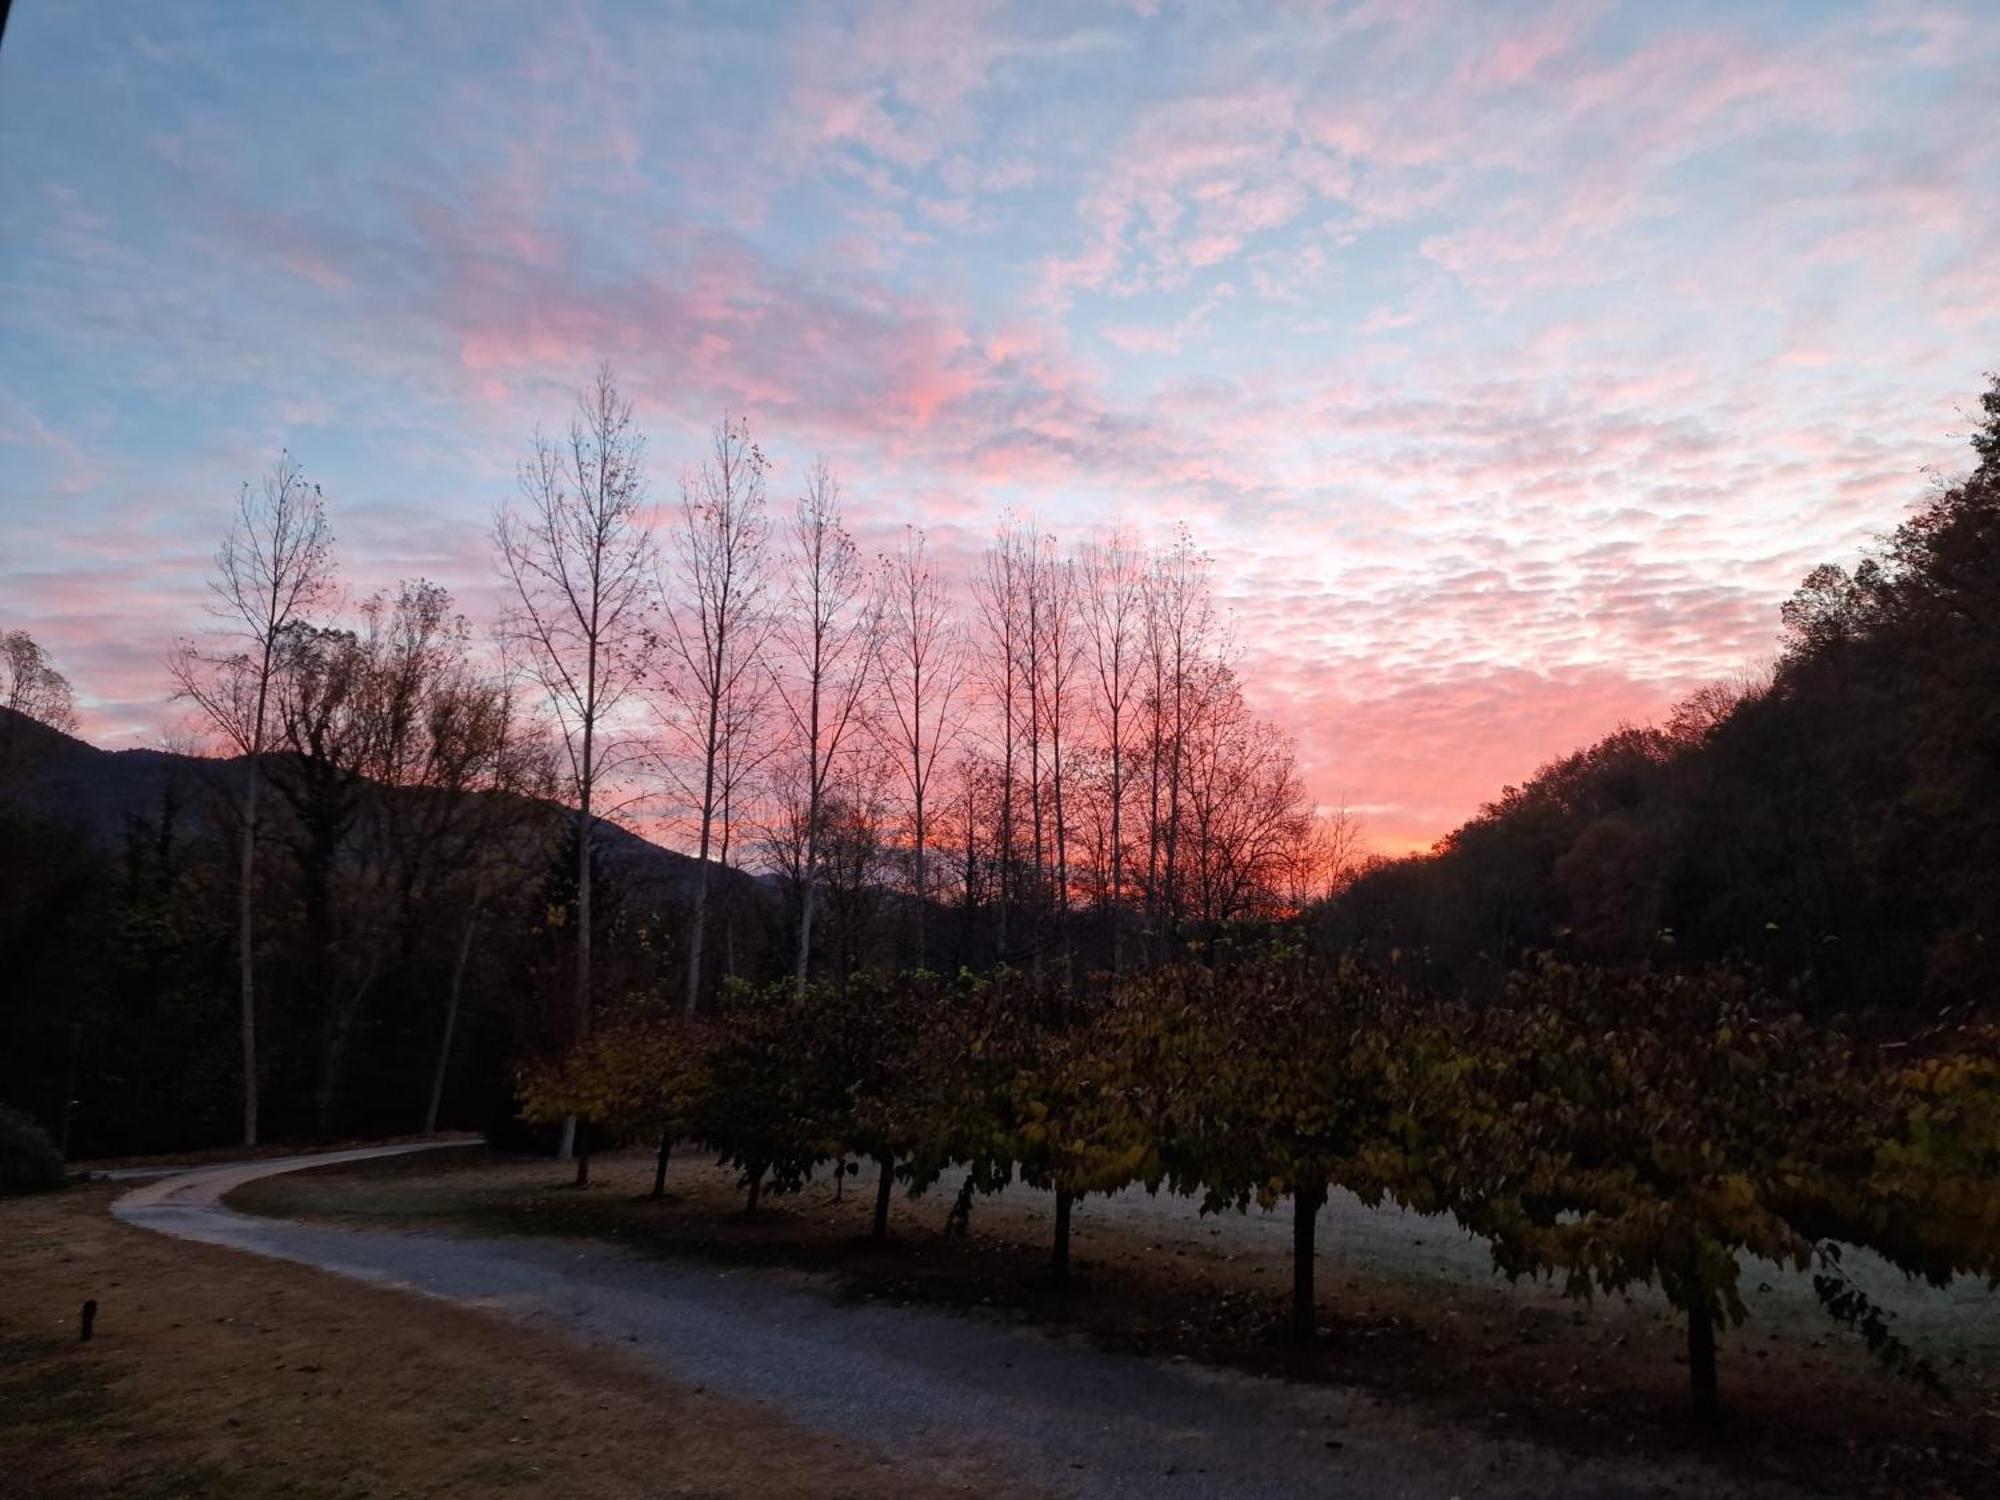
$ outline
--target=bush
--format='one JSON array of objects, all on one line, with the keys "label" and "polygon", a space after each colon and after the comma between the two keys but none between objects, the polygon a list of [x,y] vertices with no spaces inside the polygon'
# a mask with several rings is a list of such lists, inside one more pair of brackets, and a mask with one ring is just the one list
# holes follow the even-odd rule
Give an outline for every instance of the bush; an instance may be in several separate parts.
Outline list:
[{"label": "bush", "polygon": [[61,1187],[68,1181],[63,1156],[49,1135],[29,1116],[0,1105],[0,1195],[22,1193]]}]

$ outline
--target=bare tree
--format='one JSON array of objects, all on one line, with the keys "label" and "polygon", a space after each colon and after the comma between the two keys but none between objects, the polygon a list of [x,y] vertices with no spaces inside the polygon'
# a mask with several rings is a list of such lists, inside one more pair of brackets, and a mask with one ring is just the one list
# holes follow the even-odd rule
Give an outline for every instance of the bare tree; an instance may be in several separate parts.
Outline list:
[{"label": "bare tree", "polygon": [[[752,673],[725,705],[725,724],[720,732],[716,784],[718,815],[716,844],[717,864],[724,869],[731,868],[732,851],[737,845],[738,809],[743,805],[755,780],[774,748],[764,730],[772,687],[770,675]],[[726,893],[722,914],[724,975],[733,977],[737,973],[735,940],[740,891],[733,888]]]},{"label": "bare tree", "polygon": [[1109,928],[1111,969],[1118,972],[1122,961],[1122,925],[1120,914],[1125,892],[1123,813],[1127,796],[1127,741],[1145,654],[1145,556],[1126,533],[1114,532],[1085,546],[1081,566],[1082,612],[1093,688],[1092,703],[1107,768],[1108,828],[1105,853],[1108,874],[1104,890],[1104,908]]},{"label": "bare tree", "polygon": [[1208,581],[1209,558],[1197,550],[1190,534],[1182,527],[1170,546],[1154,555],[1146,572],[1144,606],[1147,676],[1148,823],[1147,894],[1154,943],[1170,944],[1175,940],[1183,902],[1181,858],[1186,755],[1204,705],[1210,655],[1218,641]]},{"label": "bare tree", "polygon": [[888,710],[883,720],[887,754],[896,767],[903,794],[912,849],[918,965],[925,965],[929,890],[927,859],[933,791],[940,760],[954,745],[962,728],[963,644],[941,581],[927,556],[925,532],[907,527],[903,546],[884,561],[881,578],[883,633],[882,658],[884,693]]},{"label": "bare tree", "polygon": [[429,708],[428,752],[423,785],[438,805],[436,847],[442,849],[441,878],[447,889],[471,887],[455,905],[461,914],[459,940],[448,982],[438,1050],[422,1128],[427,1135],[437,1129],[474,939],[489,892],[523,865],[536,863],[537,842],[520,836],[554,783],[552,748],[522,725],[512,691],[504,681],[469,672],[439,684]]},{"label": "bare tree", "polygon": [[717,820],[734,800],[728,796],[745,763],[766,680],[757,665],[769,624],[763,595],[766,579],[765,459],[743,421],[726,419],[714,430],[710,455],[697,473],[684,477],[671,543],[673,587],[662,591],[671,599],[663,634],[665,722],[672,743],[668,766],[697,812],[698,847],[684,1007],[691,1016],[698,1005],[709,916],[710,858],[717,841]]},{"label": "bare tree", "polygon": [[345,710],[358,815],[345,904],[368,921],[352,922],[345,964],[324,964],[330,982],[344,966],[349,980],[331,992],[320,1110],[323,1122],[329,1116],[345,1043],[374,974],[394,962],[409,967],[423,931],[456,923],[457,939],[445,986],[441,1035],[424,1117],[426,1133],[436,1129],[475,934],[488,891],[539,862],[545,798],[555,786],[549,744],[524,730],[511,684],[473,662],[471,629],[443,586],[417,579],[362,603],[360,630],[351,638],[354,672]]},{"label": "bare tree", "polygon": [[1335,896],[1352,884],[1362,866],[1362,821],[1343,804],[1314,811],[1284,860],[1280,887],[1285,910],[1298,913]]},{"label": "bare tree", "polygon": [[874,947],[875,924],[884,884],[886,806],[882,795],[890,769],[867,754],[856,754],[847,764],[837,784],[829,789],[821,814],[823,827],[819,843],[819,875],[832,930],[829,956],[837,982],[845,979],[865,963]]},{"label": "bare tree", "polygon": [[284,751],[269,768],[269,780],[292,814],[282,825],[292,845],[299,878],[308,960],[295,984],[312,992],[322,1034],[314,1101],[317,1134],[330,1135],[338,1080],[354,1020],[380,975],[387,922],[384,882],[388,852],[380,842],[354,836],[369,798],[368,764],[371,701],[384,695],[370,680],[381,619],[373,601],[363,608],[370,640],[350,629],[299,622],[286,631],[281,647],[282,665],[275,686],[276,739]]},{"label": "bare tree", "polygon": [[1194,704],[1180,757],[1179,885],[1175,893],[1175,912],[1211,924],[1249,917],[1280,916],[1300,851],[1312,834],[1312,819],[1291,743],[1272,725],[1251,715],[1234,672],[1223,661],[1208,659],[1188,689]]},{"label": "bare tree", "polygon": [[1026,785],[1029,819],[1029,866],[1027,878],[1033,937],[1031,960],[1035,973],[1040,974],[1046,898],[1045,786],[1043,755],[1046,738],[1044,650],[1045,573],[1040,560],[1041,539],[1033,527],[1022,527],[1009,534],[1004,543],[1014,552],[1020,614],[1014,636],[1019,654],[1016,669],[1025,691],[1026,719],[1024,741],[1028,764]]},{"label": "bare tree", "polygon": [[774,629],[778,657],[771,678],[782,709],[795,808],[789,816],[798,823],[800,912],[794,972],[802,988],[808,973],[820,844],[828,792],[838,765],[864,728],[879,642],[877,605],[854,543],[841,522],[838,482],[822,460],[811,466],[789,530],[787,552],[787,606]]},{"label": "bare tree", "polygon": [[1031,562],[1033,612],[1031,617],[1037,643],[1034,654],[1039,722],[1047,742],[1050,826],[1049,857],[1049,901],[1061,941],[1066,975],[1073,969],[1070,916],[1070,826],[1065,795],[1067,776],[1078,749],[1072,717],[1077,694],[1074,680],[1082,662],[1077,613],[1076,569],[1073,561],[1059,552],[1053,536],[1036,537]]},{"label": "bare tree", "polygon": [[[496,548],[512,595],[502,631],[523,650],[560,728],[578,827],[577,928],[574,990],[577,1034],[587,1036],[591,1026],[591,858],[599,782],[619,761],[615,717],[639,670],[638,646],[656,572],[652,537],[644,519],[643,439],[606,363],[582,395],[565,444],[558,444],[536,433],[531,456],[519,469],[520,510],[501,509],[495,524]],[[559,1154],[567,1160],[575,1145],[576,1120],[566,1120]],[[580,1182],[588,1167],[579,1161]]]},{"label": "bare tree", "polygon": [[985,551],[972,585],[979,616],[978,683],[988,714],[987,734],[991,742],[990,767],[994,790],[994,828],[989,849],[995,911],[997,956],[1004,962],[1009,954],[1009,917],[1015,894],[1017,857],[1016,802],[1017,763],[1024,738],[1032,731],[1021,671],[1025,583],[1014,523],[1004,519],[998,534]]},{"label": "bare tree", "polygon": [[74,733],[77,725],[72,688],[66,677],[53,668],[41,646],[26,631],[16,630],[0,634],[0,706],[65,733]]},{"label": "bare tree", "polygon": [[332,590],[332,540],[319,487],[309,483],[289,455],[284,453],[257,489],[244,485],[234,526],[215,555],[209,612],[222,621],[234,647],[208,652],[193,642],[183,643],[169,662],[178,695],[195,702],[213,729],[244,760],[244,792],[239,831],[238,954],[244,1145],[256,1144],[258,1117],[254,961],[258,796],[269,732],[273,690],[281,668],[284,640]]}]

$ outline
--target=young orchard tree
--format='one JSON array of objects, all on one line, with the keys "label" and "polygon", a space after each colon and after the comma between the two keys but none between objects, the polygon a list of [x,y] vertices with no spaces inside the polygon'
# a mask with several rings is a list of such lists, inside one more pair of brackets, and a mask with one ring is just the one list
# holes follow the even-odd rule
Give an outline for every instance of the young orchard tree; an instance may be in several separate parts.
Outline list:
[{"label": "young orchard tree", "polygon": [[[1747,1317],[1740,1281],[1750,1257],[1814,1275],[1815,1291],[1834,1317],[1854,1324],[1892,1364],[1908,1356],[1840,1266],[1837,1242],[1867,1247],[1941,1285],[1958,1269],[1990,1276],[1994,1263],[1990,1073],[1983,1118],[1959,1116],[1942,1095],[1906,1097],[1858,1039],[1791,1014],[1726,970],[1668,973],[1572,966],[1548,959],[1512,978],[1505,1000],[1479,1017],[1475,1046],[1459,1047],[1454,1067],[1415,1097],[1460,1223],[1493,1241],[1495,1267],[1506,1274],[1560,1277],[1570,1295],[1623,1294],[1632,1284],[1655,1284],[1685,1317],[1690,1401],[1699,1422],[1719,1419],[1716,1335]],[[1954,1138],[1974,1143],[1984,1182],[1929,1172],[1951,1155]],[[1973,1058],[1958,1057],[1929,1081],[1968,1080]],[[1924,1180],[1952,1181],[1942,1200],[1900,1191]]]},{"label": "young orchard tree", "polygon": [[285,453],[258,487],[243,486],[235,523],[216,555],[209,611],[224,624],[226,644],[213,651],[185,642],[169,661],[178,696],[192,700],[220,739],[243,761],[244,786],[239,826],[237,938],[243,1145],[256,1145],[258,1125],[255,983],[255,893],[258,841],[258,802],[270,732],[274,691],[283,663],[284,642],[333,589],[333,553],[321,492]]},{"label": "young orchard tree", "polygon": [[1371,1207],[1403,1184],[1383,1168],[1398,1161],[1401,1139],[1394,1092],[1388,1085],[1410,1000],[1346,959],[1332,965],[1297,956],[1234,966],[1166,965],[1128,979],[1113,1021],[1112,1055],[1127,1058],[1131,1097],[1150,1101],[1156,1123],[1173,1118],[1148,1184],[1201,1195],[1203,1211],[1245,1210],[1253,1200],[1268,1210],[1288,1196],[1293,1208],[1292,1338],[1303,1344],[1316,1338],[1315,1253],[1317,1219],[1332,1186],[1345,1186]]},{"label": "young orchard tree", "polygon": [[[564,777],[577,817],[577,922],[574,991],[576,1033],[587,1038],[591,1024],[591,853],[601,782],[620,762],[616,713],[638,678],[639,644],[656,574],[654,546],[644,513],[644,439],[607,363],[582,395],[564,443],[536,434],[531,455],[519,470],[520,506],[500,510],[495,522],[495,544],[511,596],[502,628],[507,639],[521,650],[559,726],[567,764]],[[576,1120],[566,1119],[559,1154],[567,1160],[575,1146]],[[579,1182],[588,1169],[580,1160]]]},{"label": "young orchard tree", "polygon": [[717,845],[718,818],[726,824],[734,778],[741,775],[764,696],[764,676],[757,665],[770,626],[764,596],[766,577],[765,460],[743,421],[726,419],[714,430],[710,454],[697,473],[684,477],[670,543],[670,603],[661,642],[670,767],[685,799],[695,806],[698,829],[696,882],[691,917],[684,1011],[693,1016],[698,1004],[709,920],[710,858]]},{"label": "young orchard tree", "polygon": [[917,965],[924,968],[927,958],[927,921],[931,887],[927,862],[939,762],[954,746],[963,726],[964,647],[942,584],[927,555],[925,532],[908,527],[902,548],[884,561],[881,578],[883,634],[881,657],[886,713],[883,718],[884,752],[896,767],[911,842],[916,918]]},{"label": "young orchard tree", "polygon": [[781,711],[784,750],[794,803],[789,816],[797,831],[800,907],[794,977],[802,990],[808,975],[824,814],[837,769],[865,731],[879,643],[878,605],[853,541],[842,525],[838,482],[823,461],[811,467],[787,534],[786,606],[773,631],[778,657],[770,672]]}]

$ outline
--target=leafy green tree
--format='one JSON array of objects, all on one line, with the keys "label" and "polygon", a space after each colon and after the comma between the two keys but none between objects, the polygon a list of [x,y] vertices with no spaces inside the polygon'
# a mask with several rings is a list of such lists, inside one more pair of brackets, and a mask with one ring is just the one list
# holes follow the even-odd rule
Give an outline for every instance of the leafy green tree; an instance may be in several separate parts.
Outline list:
[{"label": "leafy green tree", "polygon": [[523,1068],[518,1081],[522,1117],[532,1123],[555,1124],[570,1116],[590,1120],[613,1135],[636,1135],[659,1141],[652,1197],[662,1198],[671,1145],[690,1131],[710,1090],[709,1058],[720,1042],[716,1024],[679,1015],[630,1018],[580,1039],[566,1057]]},{"label": "leafy green tree", "polygon": [[1858,1191],[1874,1169],[1877,1075],[1869,1053],[1847,1037],[1776,1009],[1728,971],[1685,974],[1595,969],[1547,961],[1517,977],[1498,1008],[1465,1027],[1465,1066],[1430,1094],[1431,1138],[1466,1163],[1450,1177],[1447,1199],[1468,1227],[1492,1241],[1497,1266],[1509,1275],[1558,1276],[1574,1296],[1655,1284],[1686,1317],[1691,1394],[1699,1418],[1718,1416],[1715,1332],[1747,1317],[1738,1287],[1745,1255],[1805,1271],[1830,1263],[1818,1237],[1836,1232],[1857,1237],[1866,1226]]},{"label": "leafy green tree", "polygon": [[873,1239],[887,1239],[889,1210],[899,1165],[919,1154],[934,1127],[933,1090],[923,1085],[935,1076],[921,1070],[927,1041],[953,998],[938,977],[922,971],[863,970],[852,975],[829,994],[821,1010],[832,1063],[844,1083],[842,1117],[835,1128],[840,1152],[874,1159],[878,1173],[871,1228]]},{"label": "leafy green tree", "polygon": [[1205,1212],[1292,1200],[1294,1225],[1293,1337],[1308,1341],[1316,1328],[1314,1262],[1317,1218],[1332,1186],[1345,1186],[1371,1205],[1402,1185],[1398,1112],[1389,1089],[1388,1053],[1400,994],[1388,982],[1350,960],[1327,965],[1291,954],[1210,968],[1184,964],[1140,975],[1121,987],[1111,1026],[1131,1085],[1124,1126],[1134,1140],[1150,1136],[1136,1166],[1150,1184],[1201,1196]]},{"label": "leafy green tree", "polygon": [[1072,1215],[1075,1202],[1091,1193],[1113,1193],[1140,1179],[1157,1154],[1149,1113],[1121,1056],[1106,1046],[1106,1031],[1093,1015],[1062,1025],[1031,1029],[999,1102],[1022,1180],[1055,1196],[1051,1272],[1058,1286],[1069,1282]]},{"label": "leafy green tree", "polygon": [[795,1193],[810,1180],[816,1168],[841,1152],[840,1128],[846,1117],[848,1089],[839,1067],[826,1065],[837,1041],[837,1026],[820,1004],[825,991],[793,982],[772,985],[738,1002],[708,1056],[707,1082],[691,1122],[691,1131],[736,1169],[747,1192],[745,1215],[755,1215],[765,1192]]},{"label": "leafy green tree", "polygon": [[1876,1118],[1883,1122],[1870,1173],[1842,1208],[1842,1228],[1856,1241],[1875,1248],[1905,1270],[1940,1286],[1959,1274],[2000,1282],[2000,1024],[1985,1022],[1932,1030],[1889,1068]]}]

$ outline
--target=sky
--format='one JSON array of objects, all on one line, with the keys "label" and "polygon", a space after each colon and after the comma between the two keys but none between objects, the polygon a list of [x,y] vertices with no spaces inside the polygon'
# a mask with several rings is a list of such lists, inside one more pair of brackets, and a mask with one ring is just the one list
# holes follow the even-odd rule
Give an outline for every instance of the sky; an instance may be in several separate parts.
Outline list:
[{"label": "sky", "polygon": [[653,496],[667,501],[718,416],[745,415],[774,461],[773,499],[788,500],[815,454],[836,466],[863,547],[884,548],[916,521],[951,568],[965,568],[1006,510],[1074,540],[1114,524],[1160,539],[1183,522],[1212,557],[1252,703],[1294,736],[1312,795],[1357,813],[1377,849],[1422,848],[1551,757],[1771,659],[1781,603],[1809,566],[1852,558],[1964,458],[1963,435],[2000,331],[2000,133],[1991,129],[2000,6],[1950,3],[1156,4],[132,4],[17,0],[0,52],[0,627],[32,632],[76,686],[85,734],[112,748],[157,741],[180,721],[162,664],[174,638],[203,629],[204,579],[241,485],[287,450],[325,490],[351,592],[421,575],[448,584],[476,618],[498,602],[489,530],[537,424],[559,429],[597,361],[612,360],[648,435]]}]

